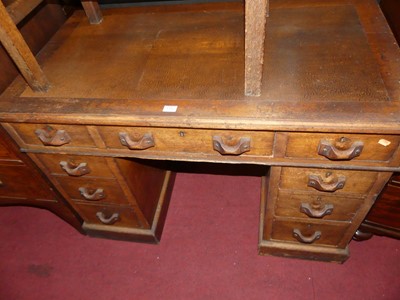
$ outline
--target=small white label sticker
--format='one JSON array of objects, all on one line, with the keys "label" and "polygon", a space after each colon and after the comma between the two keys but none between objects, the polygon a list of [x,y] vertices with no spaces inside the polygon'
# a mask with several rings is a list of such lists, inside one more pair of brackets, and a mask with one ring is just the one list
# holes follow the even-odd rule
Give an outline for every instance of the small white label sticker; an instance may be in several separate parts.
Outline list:
[{"label": "small white label sticker", "polygon": [[385,146],[386,147],[390,145],[391,143],[391,142],[385,139],[380,139],[378,143],[381,145]]},{"label": "small white label sticker", "polygon": [[176,105],[165,105],[163,108],[163,112],[176,112],[178,108],[178,106]]}]

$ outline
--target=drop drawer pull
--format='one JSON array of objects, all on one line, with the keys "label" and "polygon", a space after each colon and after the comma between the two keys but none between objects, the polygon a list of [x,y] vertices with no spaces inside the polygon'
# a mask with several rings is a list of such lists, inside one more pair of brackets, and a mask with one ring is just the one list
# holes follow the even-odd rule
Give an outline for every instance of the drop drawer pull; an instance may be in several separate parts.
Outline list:
[{"label": "drop drawer pull", "polygon": [[226,142],[224,142],[221,136],[214,136],[212,137],[213,145],[213,149],[223,155],[239,155],[244,153],[250,151],[250,147],[251,139],[248,137],[244,137],[240,138],[238,142],[234,145],[230,145]]},{"label": "drop drawer pull", "polygon": [[61,146],[70,142],[71,142],[71,138],[65,130],[56,130],[49,126],[47,126],[47,127],[43,129],[38,129],[34,131],[36,135],[45,146]]},{"label": "drop drawer pull", "polygon": [[73,176],[82,176],[87,174],[91,172],[90,168],[88,166],[85,162],[78,164],[73,163],[73,162],[62,161],[61,160],[60,165],[62,168],[68,175]]},{"label": "drop drawer pull", "polygon": [[293,231],[293,235],[299,242],[303,243],[310,244],[314,242],[319,239],[320,239],[321,235],[321,232],[319,231],[315,231],[311,236],[307,237],[302,234],[300,230],[300,229],[294,229]]},{"label": "drop drawer pull", "polygon": [[103,189],[99,188],[93,191],[92,189],[89,189],[85,187],[81,187],[80,186],[79,191],[83,197],[87,200],[94,201],[98,201],[105,198],[106,196],[106,195]]},{"label": "drop drawer pull", "polygon": [[324,139],[320,141],[318,148],[318,154],[327,158],[331,160],[350,160],[360,155],[362,152],[364,145],[362,141],[356,141],[354,142],[350,139],[343,137],[334,141],[326,140]]},{"label": "drop drawer pull", "polygon": [[3,182],[0,180],[0,187],[4,186]]},{"label": "drop drawer pull", "polygon": [[142,150],[153,147],[155,146],[155,142],[153,137],[151,133],[146,133],[141,137],[140,138],[135,140],[129,136],[129,134],[125,132],[120,132],[119,134],[119,138],[122,145],[127,147],[132,150]]},{"label": "drop drawer pull", "polygon": [[97,211],[96,216],[102,223],[107,225],[111,225],[118,221],[120,218],[119,213],[115,213],[108,217],[102,212],[98,212]]},{"label": "drop drawer pull", "polygon": [[314,204],[305,203],[301,203],[300,207],[300,211],[310,217],[315,218],[321,218],[327,215],[328,215],[332,214],[334,206],[331,204],[325,204],[322,208],[320,203],[316,205],[313,203]]},{"label": "drop drawer pull", "polygon": [[338,176],[331,174],[333,173],[327,172],[329,173],[326,173],[324,177],[323,177],[319,175],[309,175],[308,184],[309,187],[312,187],[320,191],[329,192],[333,192],[340,189],[343,189],[345,185],[346,180],[346,176]]}]

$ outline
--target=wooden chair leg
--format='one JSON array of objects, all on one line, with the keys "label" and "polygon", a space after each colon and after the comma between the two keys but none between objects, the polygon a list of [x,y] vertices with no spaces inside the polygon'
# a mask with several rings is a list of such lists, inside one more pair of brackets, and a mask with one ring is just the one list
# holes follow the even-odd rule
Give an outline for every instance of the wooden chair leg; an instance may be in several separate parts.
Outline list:
[{"label": "wooden chair leg", "polygon": [[103,19],[100,7],[97,0],[81,0],[82,5],[85,12],[89,20],[90,24],[99,24],[101,23]]},{"label": "wooden chair leg", "polygon": [[266,29],[266,20],[268,15],[269,5],[269,0],[246,0],[245,3],[245,95],[250,96],[260,96],[261,92],[261,84],[263,67],[264,57],[264,45]]},{"label": "wooden chair leg", "polygon": [[6,8],[7,11],[14,23],[17,24],[21,21],[40,4],[44,0],[32,0],[26,1],[16,0],[18,1],[11,2]]},{"label": "wooden chair leg", "polygon": [[33,91],[47,91],[50,85],[38,63],[15,24],[11,18],[2,2],[0,0],[0,41],[15,63],[23,76]]}]

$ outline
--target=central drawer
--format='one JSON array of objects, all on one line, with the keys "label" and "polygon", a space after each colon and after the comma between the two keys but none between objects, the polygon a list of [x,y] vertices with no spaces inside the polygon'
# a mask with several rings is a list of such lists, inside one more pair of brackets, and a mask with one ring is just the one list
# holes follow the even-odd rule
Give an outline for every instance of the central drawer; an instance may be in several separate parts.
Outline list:
[{"label": "central drawer", "polygon": [[107,148],[112,149],[128,149],[132,151],[166,152],[185,153],[195,153],[220,155],[267,156],[272,156],[273,150],[274,132],[269,132],[237,131],[197,129],[183,129],[136,127],[103,127],[99,126],[97,128]]},{"label": "central drawer", "polygon": [[22,148],[27,150],[42,151],[48,153],[53,153],[61,151],[72,152],[102,153],[106,151],[131,156],[144,156],[148,155],[152,158],[164,156],[183,157],[189,158],[196,156],[206,157],[213,156],[217,158],[224,156],[229,158],[242,156],[246,157],[268,157],[272,159],[275,133],[268,131],[218,130],[183,128],[137,127],[96,126],[49,124],[16,124],[6,124],[6,128],[16,139]]}]

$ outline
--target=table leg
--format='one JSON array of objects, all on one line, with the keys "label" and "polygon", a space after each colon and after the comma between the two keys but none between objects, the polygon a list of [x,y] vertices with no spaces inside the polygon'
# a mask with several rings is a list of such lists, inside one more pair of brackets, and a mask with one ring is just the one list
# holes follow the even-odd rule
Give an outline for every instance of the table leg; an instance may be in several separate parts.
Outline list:
[{"label": "table leg", "polygon": [[103,18],[100,7],[97,0],[92,0],[94,1],[88,0],[81,0],[82,5],[85,12],[89,20],[90,24],[99,24],[102,22]]},{"label": "table leg", "polygon": [[261,85],[264,57],[264,45],[266,29],[266,20],[268,15],[269,5],[269,0],[246,0],[245,3],[245,95],[250,96],[260,96],[261,92]]}]

